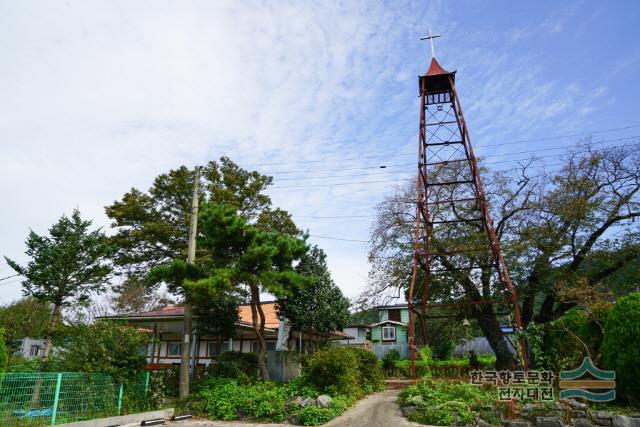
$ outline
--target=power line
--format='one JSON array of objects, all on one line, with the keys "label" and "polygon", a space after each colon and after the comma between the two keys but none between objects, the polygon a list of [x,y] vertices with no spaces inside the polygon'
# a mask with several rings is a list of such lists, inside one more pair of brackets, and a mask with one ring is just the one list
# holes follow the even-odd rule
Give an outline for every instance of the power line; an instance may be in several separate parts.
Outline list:
[{"label": "power line", "polygon": [[342,241],[353,242],[366,243],[370,243],[370,241],[368,240],[362,240],[354,239],[342,238],[326,236],[314,235],[308,235],[311,237],[319,238],[323,239],[332,240]]},{"label": "power line", "polygon": [[19,274],[15,274],[1,278],[0,277],[0,281],[3,281],[14,277],[21,276],[21,274],[17,273]]},{"label": "power line", "polygon": [[[270,188],[272,189],[283,189],[336,186],[362,184],[367,184],[389,182],[394,182],[411,179],[412,178],[396,178],[390,179],[368,181],[350,182],[344,182],[317,184],[311,184],[296,186],[276,186]],[[480,165],[506,163],[510,163],[549,158],[562,157],[567,155],[585,153],[590,151],[585,149],[583,150],[576,150],[565,153],[554,154],[529,158],[501,160],[492,162],[484,162]],[[342,175],[331,177],[308,177],[280,179],[278,181],[291,180],[305,180],[312,179],[335,178],[340,178],[359,177],[365,175],[376,175],[372,174]],[[593,144],[600,143],[610,142],[640,137],[639,135],[632,137],[594,142]],[[395,173],[415,172],[415,168],[410,170],[403,170],[395,171]],[[605,148],[618,148],[622,145],[612,145]],[[511,169],[496,170],[496,172],[513,170]],[[534,150],[525,152],[545,151],[550,151],[548,150]],[[553,165],[563,165],[561,163]],[[524,152],[514,153],[521,154]],[[545,166],[552,166],[550,165],[542,165]],[[591,144],[584,144],[590,146]]]},{"label": "power line", "polygon": [[[483,144],[478,144],[476,148],[480,149],[480,148],[519,144],[544,141],[556,140],[573,137],[588,136],[595,134],[605,133],[631,129],[640,127],[640,124],[615,128],[603,129],[580,133],[538,138],[526,139],[500,143],[481,145]],[[384,158],[388,158],[388,155],[377,155],[375,156],[362,156],[351,158],[328,159],[318,160],[305,160],[285,162],[262,163],[250,165],[250,167],[287,165],[300,164],[322,163],[331,162],[341,162],[365,159]],[[417,153],[414,152],[410,153],[399,153],[392,155],[394,156],[414,155]],[[338,153],[338,151],[333,151],[328,154]]]},{"label": "power line", "polygon": [[[611,142],[615,142],[638,138],[640,138],[640,135],[631,135],[633,136],[611,139],[601,140],[592,142],[567,145],[562,145],[555,147],[551,147],[513,152],[498,154],[481,155],[480,158],[487,158],[502,157],[517,154],[522,154],[535,153],[543,151],[547,151],[560,150],[572,147],[592,146]],[[322,172],[332,172],[358,170],[375,169],[381,169],[415,165],[413,161],[412,163],[408,163],[385,165],[374,165],[354,167],[330,169],[306,170],[294,170],[273,171],[267,173],[274,174],[280,174],[303,173],[313,172],[317,171]],[[279,180],[286,180],[297,179],[295,178],[276,178]]]}]

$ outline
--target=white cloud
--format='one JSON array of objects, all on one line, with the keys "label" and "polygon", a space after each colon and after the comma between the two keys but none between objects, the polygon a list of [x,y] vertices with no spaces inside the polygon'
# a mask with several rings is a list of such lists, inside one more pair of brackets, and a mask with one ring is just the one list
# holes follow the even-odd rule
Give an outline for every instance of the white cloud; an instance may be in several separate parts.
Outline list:
[{"label": "white cloud", "polygon": [[[320,172],[325,169],[411,163],[414,158],[398,154],[415,152],[418,110],[416,75],[426,70],[427,47],[417,39],[433,21],[443,23],[442,65],[460,69],[460,90],[475,141],[493,140],[511,135],[524,136],[537,128],[532,116],[541,121],[562,118],[564,127],[582,124],[582,117],[565,118],[567,111],[590,112],[593,101],[570,93],[555,81],[541,81],[542,67],[535,55],[496,47],[501,37],[489,37],[486,46],[468,38],[469,28],[451,19],[445,3],[314,2],[310,1],[268,2],[220,1],[213,2],[101,1],[23,2],[0,3],[0,145],[0,191],[5,208],[0,213],[0,252],[20,259],[28,226],[42,233],[61,214],[77,207],[100,226],[109,225],[102,208],[133,186],[146,189],[155,175],[182,164],[200,164],[225,154],[246,167],[255,166],[278,177],[308,177],[311,173],[280,173],[295,170],[319,171],[312,175],[343,175],[333,180],[277,181],[276,186],[348,181],[370,181],[409,176],[406,167],[365,170],[390,174],[357,177],[358,171]],[[394,183],[370,184],[271,190],[275,203],[299,216],[299,225],[314,234],[359,239],[368,238],[368,219],[329,221],[302,217],[325,215],[366,215]],[[335,279],[349,297],[356,296],[366,281],[366,245],[317,239],[327,251]],[[0,301],[10,300],[20,293],[16,282],[1,288]],[[327,163],[261,166],[265,163],[327,159]],[[531,37],[525,28],[517,38]]]}]

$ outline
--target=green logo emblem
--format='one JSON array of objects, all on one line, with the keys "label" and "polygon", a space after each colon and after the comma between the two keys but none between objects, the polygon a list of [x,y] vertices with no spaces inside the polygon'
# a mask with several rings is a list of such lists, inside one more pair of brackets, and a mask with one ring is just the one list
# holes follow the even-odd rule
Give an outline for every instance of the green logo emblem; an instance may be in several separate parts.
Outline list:
[{"label": "green logo emblem", "polygon": [[[597,402],[604,402],[614,400],[616,396],[615,389],[615,371],[605,371],[600,369],[595,366],[589,357],[585,357],[581,365],[572,371],[560,371],[560,399],[566,399],[580,397]],[[588,373],[592,378],[580,379]],[[592,391],[593,390],[598,390],[598,392]]]}]

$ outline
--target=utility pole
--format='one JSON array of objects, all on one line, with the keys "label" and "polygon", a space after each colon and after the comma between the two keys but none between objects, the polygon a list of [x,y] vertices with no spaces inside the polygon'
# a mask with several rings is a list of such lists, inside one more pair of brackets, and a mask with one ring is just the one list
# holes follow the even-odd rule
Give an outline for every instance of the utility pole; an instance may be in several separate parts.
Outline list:
[{"label": "utility pole", "polygon": [[[188,398],[189,393],[190,371],[191,336],[192,334],[192,316],[193,318],[192,306],[185,292],[184,299],[183,336],[182,338],[180,371],[179,394],[180,399]],[[200,168],[198,165],[195,170],[194,184],[191,211],[188,245],[187,262],[192,265],[195,261],[196,241],[198,217],[199,191],[198,191],[200,175]]]}]

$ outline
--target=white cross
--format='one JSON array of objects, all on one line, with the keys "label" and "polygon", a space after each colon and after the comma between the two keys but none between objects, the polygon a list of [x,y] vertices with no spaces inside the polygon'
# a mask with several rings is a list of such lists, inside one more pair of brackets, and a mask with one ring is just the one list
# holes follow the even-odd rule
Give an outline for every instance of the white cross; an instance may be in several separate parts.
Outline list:
[{"label": "white cross", "polygon": [[431,49],[432,57],[435,58],[435,51],[433,41],[433,39],[441,37],[441,35],[432,35],[431,28],[429,28],[429,34],[430,35],[421,37],[420,40],[429,40]]}]

